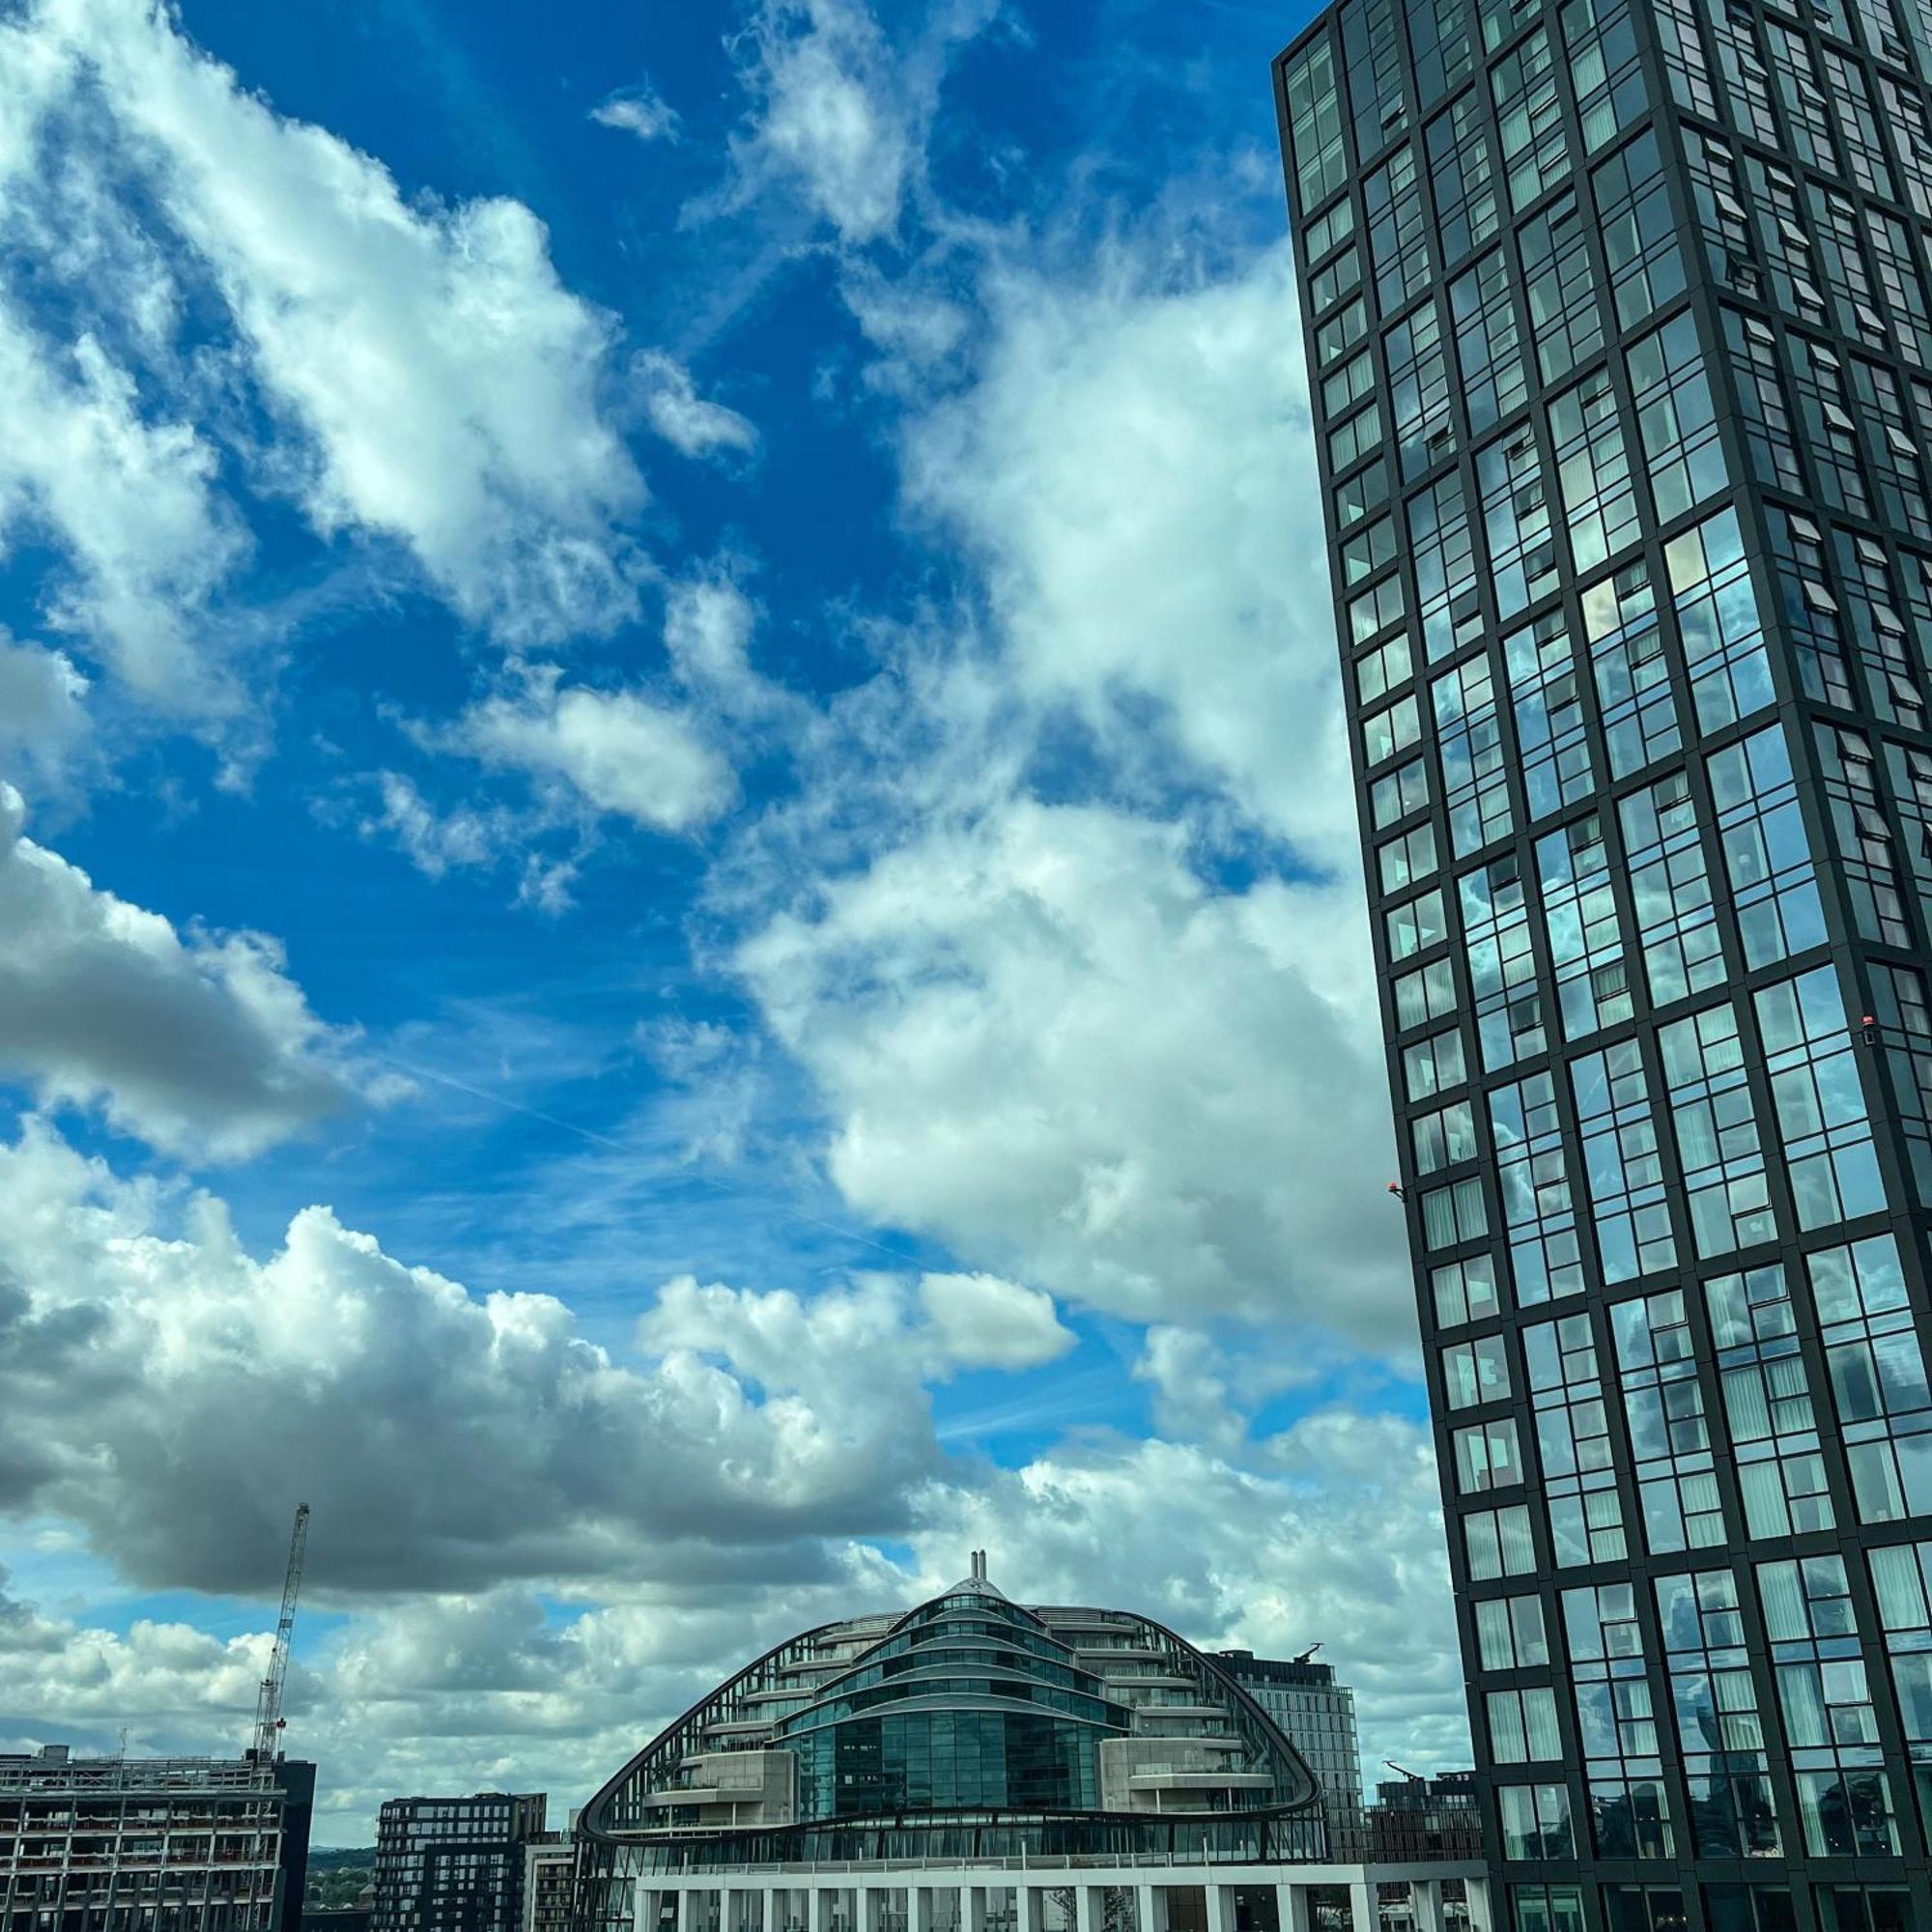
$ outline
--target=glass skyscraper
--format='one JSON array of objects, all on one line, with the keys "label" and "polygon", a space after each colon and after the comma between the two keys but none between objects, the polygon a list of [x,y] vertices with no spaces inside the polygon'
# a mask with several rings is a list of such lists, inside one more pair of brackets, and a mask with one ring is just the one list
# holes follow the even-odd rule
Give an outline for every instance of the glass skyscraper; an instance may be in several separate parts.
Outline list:
[{"label": "glass skyscraper", "polygon": [[1391,1079],[1498,1918],[1521,1932],[1932,1928],[1932,1436],[1926,1237],[1932,1196],[1932,739],[1925,707],[1932,655],[1932,4],[1919,0],[1342,0],[1280,58],[1276,77]]}]

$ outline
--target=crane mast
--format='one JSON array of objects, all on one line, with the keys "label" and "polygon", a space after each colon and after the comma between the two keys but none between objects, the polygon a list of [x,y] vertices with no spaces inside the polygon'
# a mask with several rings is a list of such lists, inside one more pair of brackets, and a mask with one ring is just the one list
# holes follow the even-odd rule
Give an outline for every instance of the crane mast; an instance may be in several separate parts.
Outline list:
[{"label": "crane mast", "polygon": [[273,1760],[282,1724],[281,1702],[288,1666],[296,1609],[305,1551],[309,1507],[304,1501],[296,1510],[279,1618],[268,1674],[260,1685],[252,1755],[256,1762],[266,1764]]}]

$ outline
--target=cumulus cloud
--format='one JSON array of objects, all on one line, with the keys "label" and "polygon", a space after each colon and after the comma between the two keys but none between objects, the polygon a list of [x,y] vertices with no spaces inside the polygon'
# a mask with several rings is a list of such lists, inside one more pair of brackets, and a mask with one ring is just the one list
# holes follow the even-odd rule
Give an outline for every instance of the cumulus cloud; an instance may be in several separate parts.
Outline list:
[{"label": "cumulus cloud", "polygon": [[813,1072],[833,1117],[829,1169],[846,1198],[883,1223],[932,1230],[955,1249],[1094,1306],[1145,1320],[1213,1311],[1319,1325],[1393,1348],[1408,1331],[1402,1229],[1380,1193],[1392,1157],[1387,1103],[1355,903],[1324,890],[1266,879],[1240,893],[1211,891],[1188,865],[1183,834],[1112,810],[1018,802],[963,830],[936,830],[821,888],[813,913],[781,915],[743,946],[737,959],[780,1038]]},{"label": "cumulus cloud", "polygon": [[488,767],[525,772],[540,784],[567,787],[595,810],[619,815],[649,829],[666,832],[692,832],[717,816],[734,796],[735,781],[728,762],[702,739],[692,717],[633,691],[604,691],[566,683],[556,666],[526,666],[520,688],[479,700],[444,735],[443,742],[475,757]]},{"label": "cumulus cloud", "polygon": [[450,1279],[394,1259],[322,1205],[303,1208],[266,1260],[247,1252],[218,1201],[121,1180],[31,1122],[0,1157],[0,1509],[46,1511],[80,1525],[95,1549],[140,1582],[224,1591],[257,1587],[296,1497],[314,1505],[316,1583],[341,1593],[454,1590],[534,1577],[767,1580],[824,1573],[823,1537],[892,1535],[906,1523],[908,1492],[941,1466],[922,1378],[969,1359],[902,1284],[867,1281],[811,1298],[671,1282],[642,1327],[643,1355],[628,1364],[582,1338],[564,1304],[543,1294],[469,1293]]},{"label": "cumulus cloud", "polygon": [[45,1102],[99,1107],[115,1125],[171,1152],[218,1158],[245,1157],[302,1129],[348,1102],[359,1085],[349,1065],[348,1041],[314,1016],[274,941],[257,933],[180,933],[168,921],[98,888],[85,873],[24,837],[25,808],[18,792],[0,781],[0,1074],[31,1084]]},{"label": "cumulus cloud", "polygon": [[662,139],[676,140],[679,117],[659,96],[647,81],[635,87],[614,92],[591,111],[590,119],[599,125],[629,133],[647,143]]},{"label": "cumulus cloud", "polygon": [[758,446],[757,431],[748,418],[724,405],[698,396],[689,371],[663,351],[647,351],[632,358],[632,379],[651,429],[685,455],[698,457],[724,451],[747,454]]},{"label": "cumulus cloud", "polygon": [[925,1273],[920,1284],[921,1298],[952,1359],[962,1367],[1020,1370],[1040,1366],[1061,1356],[1075,1345],[1076,1337],[1060,1322],[1050,1294],[981,1272]]},{"label": "cumulus cloud", "polygon": [[[263,404],[292,435],[273,470],[325,536],[352,530],[395,540],[462,615],[517,643],[609,628],[635,610],[627,549],[615,526],[642,501],[642,482],[599,405],[612,325],[558,282],[541,222],[512,200],[407,201],[383,165],[319,128],[284,118],[185,39],[171,11],[143,0],[37,0],[24,11],[16,43],[34,74],[64,77],[37,88],[46,138],[67,137],[78,166],[129,172],[227,309]],[[156,471],[169,488],[147,506],[162,536],[141,547],[148,576],[131,576],[113,551],[72,540],[98,598],[134,611],[156,569],[215,570],[225,559],[223,545],[185,540],[194,523],[221,531],[206,500],[211,460],[189,432],[162,426],[130,438],[122,426],[115,460]],[[118,427],[133,413],[114,370],[84,365],[70,384]],[[145,652],[165,668],[164,638]]]},{"label": "cumulus cloud", "polygon": [[86,735],[88,722],[85,703],[89,683],[64,652],[15,639],[0,626],[0,780],[38,777],[55,780]]}]

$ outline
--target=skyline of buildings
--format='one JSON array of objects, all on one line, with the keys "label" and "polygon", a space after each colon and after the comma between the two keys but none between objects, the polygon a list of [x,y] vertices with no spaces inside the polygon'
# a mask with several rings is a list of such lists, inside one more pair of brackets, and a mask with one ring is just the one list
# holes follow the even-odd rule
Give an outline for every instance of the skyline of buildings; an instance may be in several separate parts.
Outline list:
[{"label": "skyline of buildings", "polygon": [[1835,0],[1343,0],[1298,37],[1277,66],[1277,92],[1399,1148],[1492,1867],[1520,1931],[1888,1932],[1932,1922],[1932,1430],[1923,1213],[1932,1197],[1932,1009],[1925,975],[1932,871],[1932,323],[1924,279],[1932,207],[1932,21],[1918,6]]}]

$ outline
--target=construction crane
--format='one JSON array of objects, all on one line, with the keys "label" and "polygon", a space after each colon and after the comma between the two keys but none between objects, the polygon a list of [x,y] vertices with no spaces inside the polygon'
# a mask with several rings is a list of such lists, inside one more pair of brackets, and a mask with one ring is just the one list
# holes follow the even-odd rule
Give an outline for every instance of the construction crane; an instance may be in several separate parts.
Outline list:
[{"label": "construction crane", "polygon": [[252,1755],[257,1764],[272,1763],[284,1721],[281,1716],[281,1701],[288,1667],[297,1603],[304,1558],[309,1508],[305,1501],[298,1506],[295,1516],[279,1618],[268,1674],[260,1684]]}]

